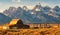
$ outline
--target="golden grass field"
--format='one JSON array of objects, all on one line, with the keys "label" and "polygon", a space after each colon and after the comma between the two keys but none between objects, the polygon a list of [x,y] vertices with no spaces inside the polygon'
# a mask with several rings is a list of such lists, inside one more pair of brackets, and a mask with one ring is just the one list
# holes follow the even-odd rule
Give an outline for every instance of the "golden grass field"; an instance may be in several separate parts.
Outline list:
[{"label": "golden grass field", "polygon": [[[60,35],[60,24],[47,24],[47,27],[46,24],[41,24],[41,28],[39,24],[38,25],[36,24],[30,24],[29,23],[30,27],[29,29],[7,29],[3,26],[0,30],[0,35]],[[37,26],[39,28],[32,28],[36,26]],[[45,26],[46,26],[46,27],[45,28]],[[49,27],[50,26],[52,27]],[[2,28],[3,28],[3,29],[2,30]],[[4,30],[4,28],[5,28],[5,29]]]},{"label": "golden grass field", "polygon": [[[39,22],[39,24],[35,24],[31,23],[31,24],[25,24],[28,25],[30,27],[28,28],[27,29],[24,25],[25,25],[24,23],[22,28],[19,28],[19,29],[16,27],[11,26],[14,28],[12,29],[10,29],[9,26],[14,25],[18,23],[16,22],[20,21],[18,19],[14,20],[16,19],[13,20],[9,23],[5,24],[2,26],[0,26],[0,35],[60,35],[60,24],[54,23],[44,23],[40,24]],[[20,22],[21,26],[23,24],[21,24]],[[18,26],[20,24],[17,25]],[[23,27],[24,27],[25,27],[24,29]],[[20,27],[20,26],[19,26],[19,27]]]},{"label": "golden grass field", "polygon": [[0,30],[0,35],[60,35],[60,28],[40,28],[38,29],[10,29],[4,30]]},{"label": "golden grass field", "polygon": [[9,23],[11,24],[6,24],[2,26],[0,26],[0,35],[60,35],[60,24],[55,23],[57,24],[50,23],[47,23],[43,24],[45,23],[39,24],[26,24],[30,26],[29,27],[28,29],[23,28],[25,29],[21,28],[20,30],[20,28],[18,29],[15,27],[12,28],[14,29],[10,29],[9,26],[11,25],[15,25],[13,24],[17,23],[18,20],[13,20]]}]

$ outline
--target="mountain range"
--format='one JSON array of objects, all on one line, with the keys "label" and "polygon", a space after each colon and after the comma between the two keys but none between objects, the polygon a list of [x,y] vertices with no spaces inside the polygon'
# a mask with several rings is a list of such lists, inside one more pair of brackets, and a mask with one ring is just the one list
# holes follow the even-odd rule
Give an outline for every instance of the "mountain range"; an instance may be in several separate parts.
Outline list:
[{"label": "mountain range", "polygon": [[[56,7],[52,8],[48,6],[43,7],[43,6],[39,4],[40,5],[36,5],[32,10],[27,8],[27,6],[19,7],[18,8],[14,7],[10,7],[10,8],[5,10],[3,13],[4,15],[9,17],[9,18],[13,19],[17,18],[20,19],[25,23],[60,23],[60,7],[58,6],[54,6]],[[6,18],[6,20],[7,20],[7,19]]]}]

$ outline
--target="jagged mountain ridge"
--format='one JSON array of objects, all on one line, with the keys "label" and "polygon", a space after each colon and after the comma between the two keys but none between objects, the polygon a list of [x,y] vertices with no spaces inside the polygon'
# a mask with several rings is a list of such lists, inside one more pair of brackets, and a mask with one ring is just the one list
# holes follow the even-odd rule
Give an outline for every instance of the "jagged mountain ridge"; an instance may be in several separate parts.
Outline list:
[{"label": "jagged mountain ridge", "polygon": [[[24,23],[47,23],[50,22],[50,23],[60,23],[60,14],[58,14],[60,12],[60,8],[59,7],[50,8],[49,6],[48,7],[46,6],[46,7],[44,7],[40,5],[37,5],[32,10],[26,9],[26,8],[23,9],[23,8],[19,7],[18,8],[15,8],[15,7],[10,7],[8,10],[4,11],[4,13],[3,14],[7,14],[7,16],[11,17],[13,20],[14,18],[18,18],[21,19]],[[11,12],[12,14],[10,14],[10,10],[11,10]],[[56,11],[59,11],[59,12]],[[9,9],[11,9],[9,10]],[[57,10],[58,9],[58,10]]]}]

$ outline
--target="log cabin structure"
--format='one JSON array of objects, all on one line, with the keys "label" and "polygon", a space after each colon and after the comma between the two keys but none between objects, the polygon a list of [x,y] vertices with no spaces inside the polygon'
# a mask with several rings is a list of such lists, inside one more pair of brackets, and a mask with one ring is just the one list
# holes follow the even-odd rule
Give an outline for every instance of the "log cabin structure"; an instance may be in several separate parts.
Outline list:
[{"label": "log cabin structure", "polygon": [[23,24],[22,20],[18,19],[13,19],[10,23],[9,29],[10,27],[10,29],[15,28],[19,29],[24,28],[29,28],[29,26],[24,24]]}]

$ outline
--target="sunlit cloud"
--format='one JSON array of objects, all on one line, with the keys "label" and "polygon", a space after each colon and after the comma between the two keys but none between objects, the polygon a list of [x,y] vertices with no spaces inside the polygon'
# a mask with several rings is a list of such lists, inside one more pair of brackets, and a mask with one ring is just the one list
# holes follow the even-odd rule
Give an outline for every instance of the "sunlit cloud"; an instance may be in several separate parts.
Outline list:
[{"label": "sunlit cloud", "polygon": [[17,3],[9,4],[10,3],[7,4],[3,3],[5,4],[1,4],[0,7],[0,14],[2,12],[10,7],[17,7],[15,8],[19,7],[22,7],[24,5],[20,4],[15,4]]},{"label": "sunlit cloud", "polygon": [[21,0],[12,0],[12,2],[21,2]]},{"label": "sunlit cloud", "polygon": [[35,7],[31,5],[32,6],[28,6],[27,5],[28,9],[33,9]]}]

